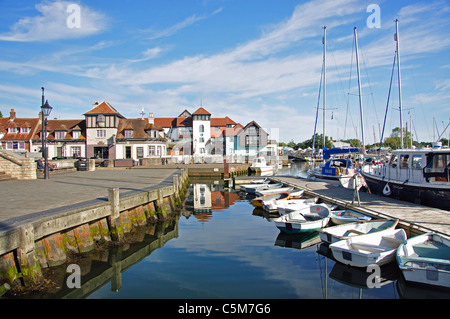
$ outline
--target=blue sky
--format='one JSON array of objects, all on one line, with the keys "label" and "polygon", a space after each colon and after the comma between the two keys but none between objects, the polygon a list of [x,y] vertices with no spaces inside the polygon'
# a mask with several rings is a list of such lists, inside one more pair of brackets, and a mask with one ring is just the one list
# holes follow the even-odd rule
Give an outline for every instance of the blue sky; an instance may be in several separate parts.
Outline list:
[{"label": "blue sky", "polygon": [[[56,1],[0,0],[0,110],[5,117],[13,107],[19,117],[36,117],[41,103],[41,87],[45,87],[45,95],[53,109],[51,116],[66,119],[80,119],[95,101],[108,101],[127,118],[137,118],[143,107],[145,113],[153,112],[156,117],[178,116],[185,108],[192,112],[202,105],[215,117],[227,116],[244,125],[254,119],[279,141],[302,141],[310,138],[313,133],[322,64],[322,47],[323,26],[327,25],[327,93],[326,134],[336,139],[361,137],[355,58],[353,47],[353,28],[357,27],[360,58],[365,142],[378,141],[385,111],[395,47],[395,19],[399,19],[404,122],[412,120],[414,131],[420,141],[431,141],[437,134],[433,126],[433,117],[440,133],[448,123],[450,116],[450,39],[449,35],[450,7],[448,0],[425,1],[297,0],[244,0]],[[399,124],[398,90],[394,85],[386,125],[387,135]],[[367,21],[374,12],[366,10],[372,3],[380,7],[380,28],[370,28]],[[322,110],[320,110],[318,132],[322,133]]]}]

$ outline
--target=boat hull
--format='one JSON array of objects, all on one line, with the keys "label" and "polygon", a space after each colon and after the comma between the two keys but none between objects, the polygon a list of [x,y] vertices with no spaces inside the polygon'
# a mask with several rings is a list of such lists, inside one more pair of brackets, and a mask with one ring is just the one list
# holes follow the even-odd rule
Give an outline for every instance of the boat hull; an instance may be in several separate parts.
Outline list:
[{"label": "boat hull", "polygon": [[319,217],[315,220],[301,220],[298,212],[296,211],[273,220],[277,228],[281,231],[287,234],[291,234],[315,231],[322,228],[326,227],[330,219],[331,212],[326,206],[318,204],[305,208],[301,210],[306,214],[309,212],[313,213],[317,213]]},{"label": "boat hull", "polygon": [[406,240],[406,232],[402,229],[394,229],[387,232],[377,233],[352,237],[348,239],[337,242],[329,246],[335,259],[343,264],[355,267],[365,268],[373,264],[376,264],[380,266],[387,264],[395,260],[397,248],[402,242]]},{"label": "boat hull", "polygon": [[[375,176],[362,172],[362,174],[371,192],[372,193],[386,196],[414,203],[437,208],[446,210],[450,210],[450,186],[440,186],[436,185],[431,187],[418,186],[406,182],[401,183]],[[390,191],[386,193],[386,186],[387,184]]]},{"label": "boat hull", "polygon": [[411,282],[417,284],[450,288],[450,241],[439,235],[432,233],[429,233],[417,236],[410,239],[398,247],[397,252],[397,262],[404,278],[407,282]]},{"label": "boat hull", "polygon": [[332,212],[331,219],[334,224],[339,225],[358,222],[371,220],[371,217],[359,213],[354,211],[342,210],[336,210]]},{"label": "boat hull", "polygon": [[331,244],[341,240],[345,240],[351,237],[370,233],[374,233],[378,231],[384,231],[388,230],[393,229],[397,226],[399,220],[377,220],[373,221],[351,224],[346,224],[328,227],[324,229],[319,230],[320,237],[323,242]]}]

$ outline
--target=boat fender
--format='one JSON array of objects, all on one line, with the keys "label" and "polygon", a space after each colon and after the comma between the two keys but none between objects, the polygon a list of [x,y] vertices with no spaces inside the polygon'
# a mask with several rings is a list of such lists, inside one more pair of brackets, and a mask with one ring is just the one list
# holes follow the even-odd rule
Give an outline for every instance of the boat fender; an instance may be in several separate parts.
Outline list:
[{"label": "boat fender", "polygon": [[383,191],[383,195],[388,196],[390,196],[392,192],[391,191],[390,187],[388,183],[386,183],[385,188],[384,186],[382,193]]},{"label": "boat fender", "polygon": [[340,169],[338,166],[336,169],[336,175],[339,176],[340,174]]}]

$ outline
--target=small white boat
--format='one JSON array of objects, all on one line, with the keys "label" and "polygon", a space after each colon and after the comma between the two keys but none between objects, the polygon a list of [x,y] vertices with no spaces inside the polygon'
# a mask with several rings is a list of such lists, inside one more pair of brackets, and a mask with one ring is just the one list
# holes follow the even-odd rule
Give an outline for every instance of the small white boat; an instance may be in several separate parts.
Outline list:
[{"label": "small white boat", "polygon": [[253,184],[241,185],[240,188],[241,191],[244,191],[250,194],[256,194],[254,193],[258,190],[265,190],[270,189],[281,188],[283,184],[282,183],[278,183],[272,184],[262,183],[264,184]]},{"label": "small white boat", "polygon": [[291,187],[279,187],[281,188],[276,188],[264,190],[256,190],[255,194],[258,196],[263,196],[277,193],[286,192],[293,190],[293,188]]},{"label": "small white boat", "polygon": [[279,200],[286,200],[289,198],[290,194],[287,192],[281,192],[279,193],[271,194],[255,198],[252,200],[252,204],[257,207],[262,207],[264,201]]},{"label": "small white boat", "polygon": [[268,212],[273,213],[278,213],[281,215],[287,214],[286,213],[301,209],[307,206],[314,205],[317,201],[316,197],[311,199],[291,199],[279,201],[280,200],[275,200],[267,201],[263,202],[263,209]]},{"label": "small white boat", "polygon": [[397,250],[397,262],[405,280],[410,282],[435,286],[450,288],[450,239],[435,233],[431,232],[411,238],[399,246]]},{"label": "small white boat", "polygon": [[356,267],[367,267],[372,264],[383,265],[395,260],[395,257],[398,246],[407,239],[406,232],[402,229],[391,229],[391,230],[369,234],[351,237],[334,243],[329,246],[335,259],[344,264]]},{"label": "small white boat", "polygon": [[305,190],[303,189],[294,189],[290,191],[287,192],[290,194],[289,198],[292,199],[298,199],[302,197],[304,193]]},{"label": "small white boat", "polygon": [[275,219],[273,221],[278,229],[285,233],[291,234],[292,233],[308,232],[317,230],[322,228],[326,226],[330,219],[331,212],[326,205],[319,204],[305,207],[303,209],[295,211]]},{"label": "small white boat", "polygon": [[334,224],[338,225],[363,221],[370,221],[372,218],[361,213],[355,212],[357,211],[347,210],[333,210],[332,212],[331,219]]},{"label": "small white boat", "polygon": [[350,237],[374,233],[388,230],[393,229],[397,226],[399,220],[374,220],[374,221],[354,223],[344,224],[325,228],[318,231],[320,236],[321,240],[326,243],[334,243],[338,241],[347,239]]},{"label": "small white boat", "polygon": [[274,171],[273,166],[269,165],[268,166],[264,157],[257,157],[252,163],[251,167],[250,165],[250,170],[255,172],[255,173],[260,175],[262,176],[266,176],[273,175]]}]

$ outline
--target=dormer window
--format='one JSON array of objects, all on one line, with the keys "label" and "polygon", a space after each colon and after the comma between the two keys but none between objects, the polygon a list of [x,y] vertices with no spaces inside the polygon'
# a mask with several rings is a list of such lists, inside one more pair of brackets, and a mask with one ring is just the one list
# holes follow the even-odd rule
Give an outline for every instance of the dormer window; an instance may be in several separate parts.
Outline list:
[{"label": "dormer window", "polygon": [[133,132],[133,130],[125,130],[124,133],[124,137],[127,138],[132,138]]},{"label": "dormer window", "polygon": [[55,134],[55,139],[64,139],[66,134],[66,132],[64,131],[56,131]]},{"label": "dormer window", "polygon": [[28,134],[30,132],[30,128],[28,127],[24,127],[20,128],[20,133],[23,134]]},{"label": "dormer window", "polygon": [[72,134],[73,139],[79,139],[81,135],[81,131],[73,131]]},{"label": "dormer window", "polygon": [[15,127],[11,127],[9,128],[8,129],[8,134],[16,134],[17,132],[17,128]]}]

